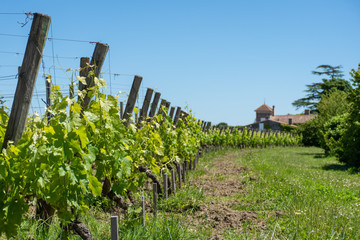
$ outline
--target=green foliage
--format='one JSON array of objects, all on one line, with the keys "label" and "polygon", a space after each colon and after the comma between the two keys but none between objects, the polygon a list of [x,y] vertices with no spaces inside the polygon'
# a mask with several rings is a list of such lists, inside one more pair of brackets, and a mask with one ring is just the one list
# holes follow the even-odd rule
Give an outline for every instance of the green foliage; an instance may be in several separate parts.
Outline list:
[{"label": "green foliage", "polygon": [[[47,111],[53,116],[49,122],[46,116],[40,116],[36,114],[28,119],[27,126],[23,135],[16,146],[10,144],[0,155],[0,237],[3,233],[8,237],[15,235],[29,207],[29,203],[39,199],[46,201],[55,211],[58,219],[64,226],[86,214],[92,205],[100,206],[106,196],[102,196],[104,180],[110,181],[110,188],[117,195],[126,197],[126,190],[136,192],[144,186],[146,175],[137,170],[140,165],[146,168],[159,177],[161,168],[166,169],[166,165],[173,161],[179,162],[194,158],[200,147],[205,145],[222,146],[245,146],[295,145],[300,143],[302,136],[293,136],[288,134],[270,133],[265,134],[254,132],[224,129],[221,133],[219,129],[202,132],[201,123],[194,118],[191,113],[185,117],[180,118],[176,127],[166,114],[159,114],[152,119],[136,124],[131,120],[120,120],[119,102],[115,96],[102,94],[101,87],[105,86],[105,81],[89,73],[89,77],[93,77],[95,85],[87,90],[78,91],[79,100],[63,96],[59,86],[53,86],[51,97],[53,104]],[[0,135],[3,140],[8,117],[5,111],[0,109]],[[87,109],[80,108],[86,95],[92,99]],[[83,81],[82,77],[77,80]],[[169,110],[164,108],[165,113]]]},{"label": "green foliage", "polygon": [[340,140],[344,134],[346,130],[346,120],[348,116],[348,114],[344,114],[342,115],[338,115],[334,117],[333,117],[328,121],[325,123],[324,127],[325,131],[324,134],[324,138],[326,146],[325,150],[329,153],[339,156],[343,153],[343,149],[342,144]]},{"label": "green foliage", "polygon": [[302,134],[303,138],[303,142],[305,146],[315,146],[322,147],[327,153],[331,152],[326,140],[325,139],[325,133],[327,129],[324,125],[332,118],[344,114],[349,110],[350,104],[347,98],[348,97],[348,93],[338,90],[334,90],[328,94],[324,95],[319,103],[316,104],[318,111],[317,116],[311,120],[303,124],[298,127],[297,131]]},{"label": "green foliage", "polygon": [[341,78],[343,75],[341,70],[341,66],[337,66],[333,67],[329,65],[321,65],[317,67],[323,70],[321,71],[313,71],[312,73],[316,75],[325,75],[329,77],[329,79],[326,78],[322,79],[322,82],[313,83],[305,86],[308,88],[304,91],[307,92],[306,97],[298,99],[291,104],[298,109],[302,107],[308,108],[316,112],[317,110],[317,104],[322,98],[330,93],[335,90],[346,92],[348,92],[352,90],[351,86],[349,82]]},{"label": "green foliage", "polygon": [[360,64],[357,71],[352,69],[351,74],[353,78],[352,80],[354,89],[349,95],[349,101],[351,104],[350,110],[348,116],[343,124],[340,129],[346,128],[343,133],[340,139],[340,147],[342,147],[342,151],[337,151],[337,155],[340,161],[358,167],[360,166],[360,113]]},{"label": "green foliage", "polygon": [[286,124],[281,124],[280,126],[280,130],[286,132],[296,132],[296,127],[291,126]]}]

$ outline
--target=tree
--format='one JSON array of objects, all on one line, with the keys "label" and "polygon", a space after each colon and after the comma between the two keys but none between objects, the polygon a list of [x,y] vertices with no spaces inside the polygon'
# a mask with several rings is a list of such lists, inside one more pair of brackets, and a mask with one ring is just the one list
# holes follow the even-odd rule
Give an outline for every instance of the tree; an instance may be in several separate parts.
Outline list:
[{"label": "tree", "polygon": [[350,92],[348,99],[351,105],[346,118],[339,127],[341,131],[345,127],[345,131],[341,132],[341,136],[338,142],[336,154],[340,161],[358,167],[360,167],[360,112],[360,63],[357,71],[353,69],[351,73],[353,79],[352,79],[354,90]]},{"label": "tree", "polygon": [[[334,90],[329,93],[324,95],[323,96],[320,102],[316,105],[318,110],[317,117],[299,126],[297,130],[303,135],[303,144],[306,146],[315,146],[322,147],[327,154],[333,153],[328,145],[328,141],[326,141],[325,133],[327,133],[329,127],[325,125],[333,118],[347,113],[350,107],[350,103],[348,99],[349,93],[342,91],[338,90]],[[334,121],[331,126],[334,126]]]},{"label": "tree", "polygon": [[347,81],[341,78],[345,75],[342,74],[341,66],[335,66],[335,67],[328,65],[320,65],[315,69],[321,69],[318,71],[312,71],[312,74],[321,76],[324,75],[328,78],[323,78],[321,82],[313,83],[305,86],[308,88],[304,91],[308,93],[305,98],[301,98],[295,101],[291,104],[298,109],[302,107],[307,108],[313,111],[317,112],[317,104],[322,98],[324,96],[330,93],[335,90],[339,90],[341,91],[348,92],[352,90],[351,84]]},{"label": "tree", "polygon": [[224,128],[228,127],[228,124],[224,122],[221,122],[215,126],[219,128]]}]

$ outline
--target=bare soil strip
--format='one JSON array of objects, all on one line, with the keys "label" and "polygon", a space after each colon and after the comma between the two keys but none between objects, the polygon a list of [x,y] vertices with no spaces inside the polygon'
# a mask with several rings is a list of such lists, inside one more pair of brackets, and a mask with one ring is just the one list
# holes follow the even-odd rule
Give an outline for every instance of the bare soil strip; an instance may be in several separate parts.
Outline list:
[{"label": "bare soil strip", "polygon": [[[201,206],[199,210],[187,216],[195,229],[200,225],[213,228],[213,237],[209,239],[222,239],[221,234],[226,230],[242,231],[242,227],[243,223],[248,222],[253,227],[265,229],[265,220],[257,217],[259,213],[252,211],[239,211],[232,208],[239,203],[235,196],[239,194],[246,194],[245,178],[243,172],[249,170],[245,167],[240,166],[234,162],[234,159],[239,157],[239,152],[230,152],[215,158],[204,167],[205,173],[190,182],[201,188],[206,199]],[[256,180],[256,177],[250,177],[251,180]]]}]

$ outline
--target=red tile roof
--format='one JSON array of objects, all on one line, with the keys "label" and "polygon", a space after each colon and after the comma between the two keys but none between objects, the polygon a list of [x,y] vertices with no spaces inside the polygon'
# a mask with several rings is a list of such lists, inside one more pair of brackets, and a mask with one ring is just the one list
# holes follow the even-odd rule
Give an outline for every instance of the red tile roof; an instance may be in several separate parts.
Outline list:
[{"label": "red tile roof", "polygon": [[266,113],[271,112],[271,114],[273,110],[268,105],[264,104],[262,105],[254,111],[257,112]]},{"label": "red tile roof", "polygon": [[271,120],[283,123],[285,124],[289,124],[289,119],[292,119],[292,123],[295,124],[300,124],[305,123],[305,122],[310,120],[316,116],[312,114],[310,115],[279,115],[271,116],[270,119]]}]

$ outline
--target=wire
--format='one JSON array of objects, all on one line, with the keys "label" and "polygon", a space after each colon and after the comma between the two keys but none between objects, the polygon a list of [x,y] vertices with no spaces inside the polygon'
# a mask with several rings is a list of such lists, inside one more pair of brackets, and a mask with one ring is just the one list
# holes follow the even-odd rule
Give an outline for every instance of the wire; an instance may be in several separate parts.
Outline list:
[{"label": "wire", "polygon": [[28,35],[20,35],[14,34],[0,33],[1,36],[5,36],[16,37],[26,37],[27,39]]},{"label": "wire", "polygon": [[13,75],[1,76],[0,75],[0,79],[7,78],[16,78],[17,76],[17,74]]},{"label": "wire", "polygon": [[61,41],[77,42],[88,43],[92,44],[97,43],[96,41],[82,40],[71,39],[57,38],[50,37],[46,39],[50,40]]},{"label": "wire", "polygon": [[0,13],[0,15],[18,15],[29,14],[33,14],[30,12],[28,13]]}]

